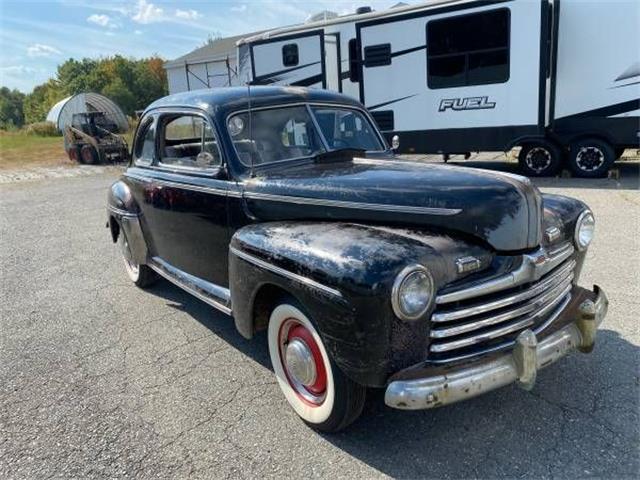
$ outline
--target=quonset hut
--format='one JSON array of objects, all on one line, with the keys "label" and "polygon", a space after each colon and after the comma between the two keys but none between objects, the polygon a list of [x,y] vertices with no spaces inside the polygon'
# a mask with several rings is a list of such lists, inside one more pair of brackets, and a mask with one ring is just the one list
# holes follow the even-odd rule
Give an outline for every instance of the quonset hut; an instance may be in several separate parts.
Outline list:
[{"label": "quonset hut", "polygon": [[55,124],[58,130],[62,133],[67,125],[71,125],[74,114],[92,112],[104,112],[109,119],[118,126],[119,132],[124,133],[128,128],[128,122],[124,113],[119,106],[105,96],[95,93],[82,93],[70,96],[60,101],[53,106],[47,115],[46,120]]}]

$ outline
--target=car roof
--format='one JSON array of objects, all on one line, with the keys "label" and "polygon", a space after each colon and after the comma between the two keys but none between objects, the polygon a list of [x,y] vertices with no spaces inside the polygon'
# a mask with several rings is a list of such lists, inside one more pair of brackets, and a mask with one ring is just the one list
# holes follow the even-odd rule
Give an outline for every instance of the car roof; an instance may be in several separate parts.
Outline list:
[{"label": "car roof", "polygon": [[220,115],[225,116],[233,111],[248,109],[250,92],[251,108],[257,108],[296,103],[330,103],[363,108],[359,102],[348,96],[325,90],[291,86],[252,86],[250,87],[237,87],[206,89],[184,92],[164,97],[154,102],[146,108],[145,113],[153,109],[169,107],[189,107],[202,109],[214,116]]}]

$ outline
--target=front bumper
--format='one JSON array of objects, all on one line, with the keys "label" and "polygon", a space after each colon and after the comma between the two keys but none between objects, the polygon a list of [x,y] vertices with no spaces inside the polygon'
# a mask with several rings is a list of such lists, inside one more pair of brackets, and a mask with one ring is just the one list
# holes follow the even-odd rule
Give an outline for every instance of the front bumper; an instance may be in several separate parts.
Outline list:
[{"label": "front bumper", "polygon": [[594,348],[597,329],[607,313],[608,301],[604,291],[595,285],[590,299],[586,298],[579,306],[573,319],[566,325],[539,341],[531,330],[521,332],[511,353],[444,371],[434,375],[404,380],[394,380],[388,385],[385,395],[385,404],[394,408],[409,410],[434,408],[474,397],[506,385],[517,382],[526,389],[531,389],[535,382],[537,371],[555,362],[575,349],[588,353]]}]

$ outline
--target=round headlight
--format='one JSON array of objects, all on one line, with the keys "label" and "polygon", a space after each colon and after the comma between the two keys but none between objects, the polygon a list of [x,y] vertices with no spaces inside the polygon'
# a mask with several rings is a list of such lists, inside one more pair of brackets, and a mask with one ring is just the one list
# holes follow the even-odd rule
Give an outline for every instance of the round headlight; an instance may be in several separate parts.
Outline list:
[{"label": "round headlight", "polygon": [[392,304],[394,312],[398,317],[404,320],[414,320],[419,318],[426,313],[429,308],[434,297],[434,283],[431,275],[427,269],[420,265],[413,265],[405,268],[398,274],[394,283],[392,291]]},{"label": "round headlight", "polygon": [[581,251],[586,249],[593,239],[595,231],[595,219],[591,211],[585,210],[580,215],[576,223],[574,238],[576,248]]}]

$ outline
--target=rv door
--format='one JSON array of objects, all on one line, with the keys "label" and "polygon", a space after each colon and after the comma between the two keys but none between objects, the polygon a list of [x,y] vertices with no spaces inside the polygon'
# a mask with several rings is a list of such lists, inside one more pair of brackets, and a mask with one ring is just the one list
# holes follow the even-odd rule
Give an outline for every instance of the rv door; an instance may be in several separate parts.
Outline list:
[{"label": "rv door", "polygon": [[260,85],[289,85],[322,88],[326,88],[326,79],[324,53],[324,35],[322,30],[315,31],[261,40],[254,42],[250,45],[250,55],[252,67],[253,84]]},{"label": "rv door", "polygon": [[450,153],[483,150],[501,151],[507,148],[520,137],[538,135],[544,131],[547,48],[540,49],[548,33],[545,29],[548,4],[544,2],[473,2],[426,8],[422,11],[371,20],[356,25],[362,59],[360,97],[387,135],[399,134],[403,152]]}]

